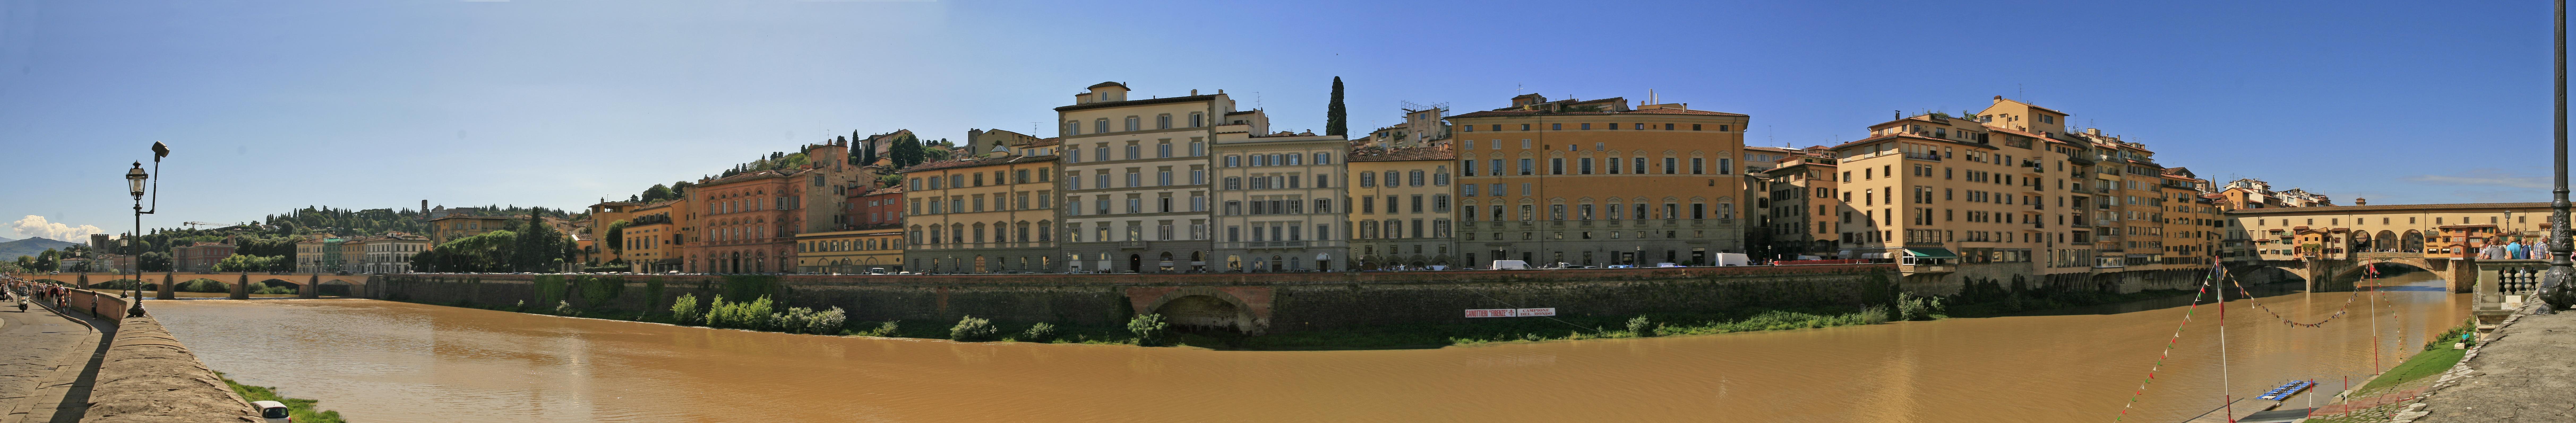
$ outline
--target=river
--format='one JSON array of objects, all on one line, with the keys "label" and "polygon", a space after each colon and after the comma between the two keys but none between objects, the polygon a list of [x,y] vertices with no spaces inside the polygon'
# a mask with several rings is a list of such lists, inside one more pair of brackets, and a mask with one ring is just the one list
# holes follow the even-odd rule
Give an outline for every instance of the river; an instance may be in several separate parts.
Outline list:
[{"label": "river", "polygon": [[[208,365],[248,384],[273,386],[364,423],[479,421],[513,422],[1044,421],[1531,421],[1902,422],[2112,421],[2185,317],[2189,299],[2160,300],[2030,315],[1724,335],[1507,344],[1409,350],[1325,351],[1246,351],[809,336],[570,318],[359,299],[197,300],[148,302],[165,324]],[[2287,326],[2231,292],[2227,310],[2228,391],[2246,397],[2293,378],[2317,378],[2328,393],[2371,372],[2374,322],[2380,337],[2381,366],[2392,366],[2427,337],[2466,318],[2466,294],[2441,293],[2428,271],[2388,279],[2412,290],[2386,291],[2374,319],[2365,293],[2352,314],[2317,328]],[[2126,422],[2174,422],[2220,405],[2217,310],[2204,303]],[[2274,294],[2256,300],[2304,323],[2332,314],[2352,292]]]}]

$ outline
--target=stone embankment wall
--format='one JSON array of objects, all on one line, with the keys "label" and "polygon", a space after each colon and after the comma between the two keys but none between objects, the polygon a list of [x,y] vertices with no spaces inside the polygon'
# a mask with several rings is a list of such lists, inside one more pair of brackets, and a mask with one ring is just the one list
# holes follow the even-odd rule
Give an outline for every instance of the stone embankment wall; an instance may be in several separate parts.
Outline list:
[{"label": "stone embankment wall", "polygon": [[99,369],[90,397],[90,407],[82,421],[86,423],[255,421],[256,412],[158,322],[147,315],[122,319],[114,331],[114,338]]},{"label": "stone embankment wall", "polygon": [[1030,275],[799,275],[779,276],[385,275],[365,288],[369,297],[423,303],[547,307],[566,302],[578,307],[636,312],[667,310],[675,296],[692,293],[704,300],[722,294],[731,302],[769,294],[785,307],[842,307],[853,320],[951,320],[967,315],[1003,321],[1114,324],[1178,295],[1220,294],[1252,310],[1274,330],[1321,329],[1391,323],[1463,321],[1464,309],[1555,307],[1564,315],[1631,315],[1645,313],[1709,313],[1751,308],[1865,305],[1891,296],[1898,277],[1893,264],[1849,265],[1487,271],[1220,274]]},{"label": "stone embankment wall", "polygon": [[1988,283],[2010,286],[2016,281],[2028,289],[2045,291],[2056,290],[2101,291],[2121,293],[2134,293],[2146,290],[2194,290],[2207,280],[2210,272],[2204,269],[2131,270],[2110,272],[2094,272],[2087,268],[2065,270],[2052,274],[2028,274],[2029,263],[1993,263],[1989,264],[1960,264],[1955,272],[1943,274],[1925,274],[1906,277],[1901,288],[1919,295],[1954,295],[1973,284]]}]

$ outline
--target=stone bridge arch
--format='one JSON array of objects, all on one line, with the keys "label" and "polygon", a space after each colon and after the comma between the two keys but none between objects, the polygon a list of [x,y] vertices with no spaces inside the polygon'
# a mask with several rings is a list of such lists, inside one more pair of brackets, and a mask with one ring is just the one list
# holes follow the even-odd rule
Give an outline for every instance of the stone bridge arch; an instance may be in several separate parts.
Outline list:
[{"label": "stone bridge arch", "polygon": [[1266,287],[1195,287],[1136,287],[1127,289],[1127,295],[1137,314],[1162,314],[1166,322],[1176,327],[1223,330],[1252,334],[1264,334],[1271,323],[1270,289]]}]

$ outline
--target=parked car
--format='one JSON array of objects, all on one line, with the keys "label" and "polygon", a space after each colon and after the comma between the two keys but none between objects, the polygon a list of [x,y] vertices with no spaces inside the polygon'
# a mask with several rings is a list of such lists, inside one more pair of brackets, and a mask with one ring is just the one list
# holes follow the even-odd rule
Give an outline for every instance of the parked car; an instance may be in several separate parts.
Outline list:
[{"label": "parked car", "polygon": [[277,401],[255,401],[251,404],[258,409],[265,422],[272,423],[288,423],[292,421],[289,410],[287,406]]}]

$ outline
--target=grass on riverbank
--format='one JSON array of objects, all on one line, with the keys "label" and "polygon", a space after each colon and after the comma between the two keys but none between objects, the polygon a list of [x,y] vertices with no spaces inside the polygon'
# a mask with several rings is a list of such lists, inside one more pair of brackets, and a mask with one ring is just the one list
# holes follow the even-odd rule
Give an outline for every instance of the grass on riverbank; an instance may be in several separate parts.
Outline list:
[{"label": "grass on riverbank", "polygon": [[276,393],[272,387],[251,386],[238,383],[218,372],[217,375],[238,394],[248,401],[277,401],[285,404],[289,409],[292,420],[301,423],[346,423],[337,411],[318,410],[314,407],[318,400],[292,398],[284,397]]},{"label": "grass on riverbank", "polygon": [[2474,330],[2474,320],[2466,320],[2460,325],[2452,328],[2425,344],[2425,349],[2388,370],[2359,389],[2356,394],[2376,394],[2403,388],[2410,382],[2435,377],[2452,368],[2465,357],[2467,349],[2453,349],[2452,345],[2461,335]]},{"label": "grass on riverbank", "polygon": [[2408,382],[2434,377],[2454,367],[2465,355],[2466,349],[2451,349],[2446,347],[2441,349],[2431,350],[2418,353],[2374,379],[2359,390],[2357,396],[2364,394],[2376,394],[2404,384]]}]

